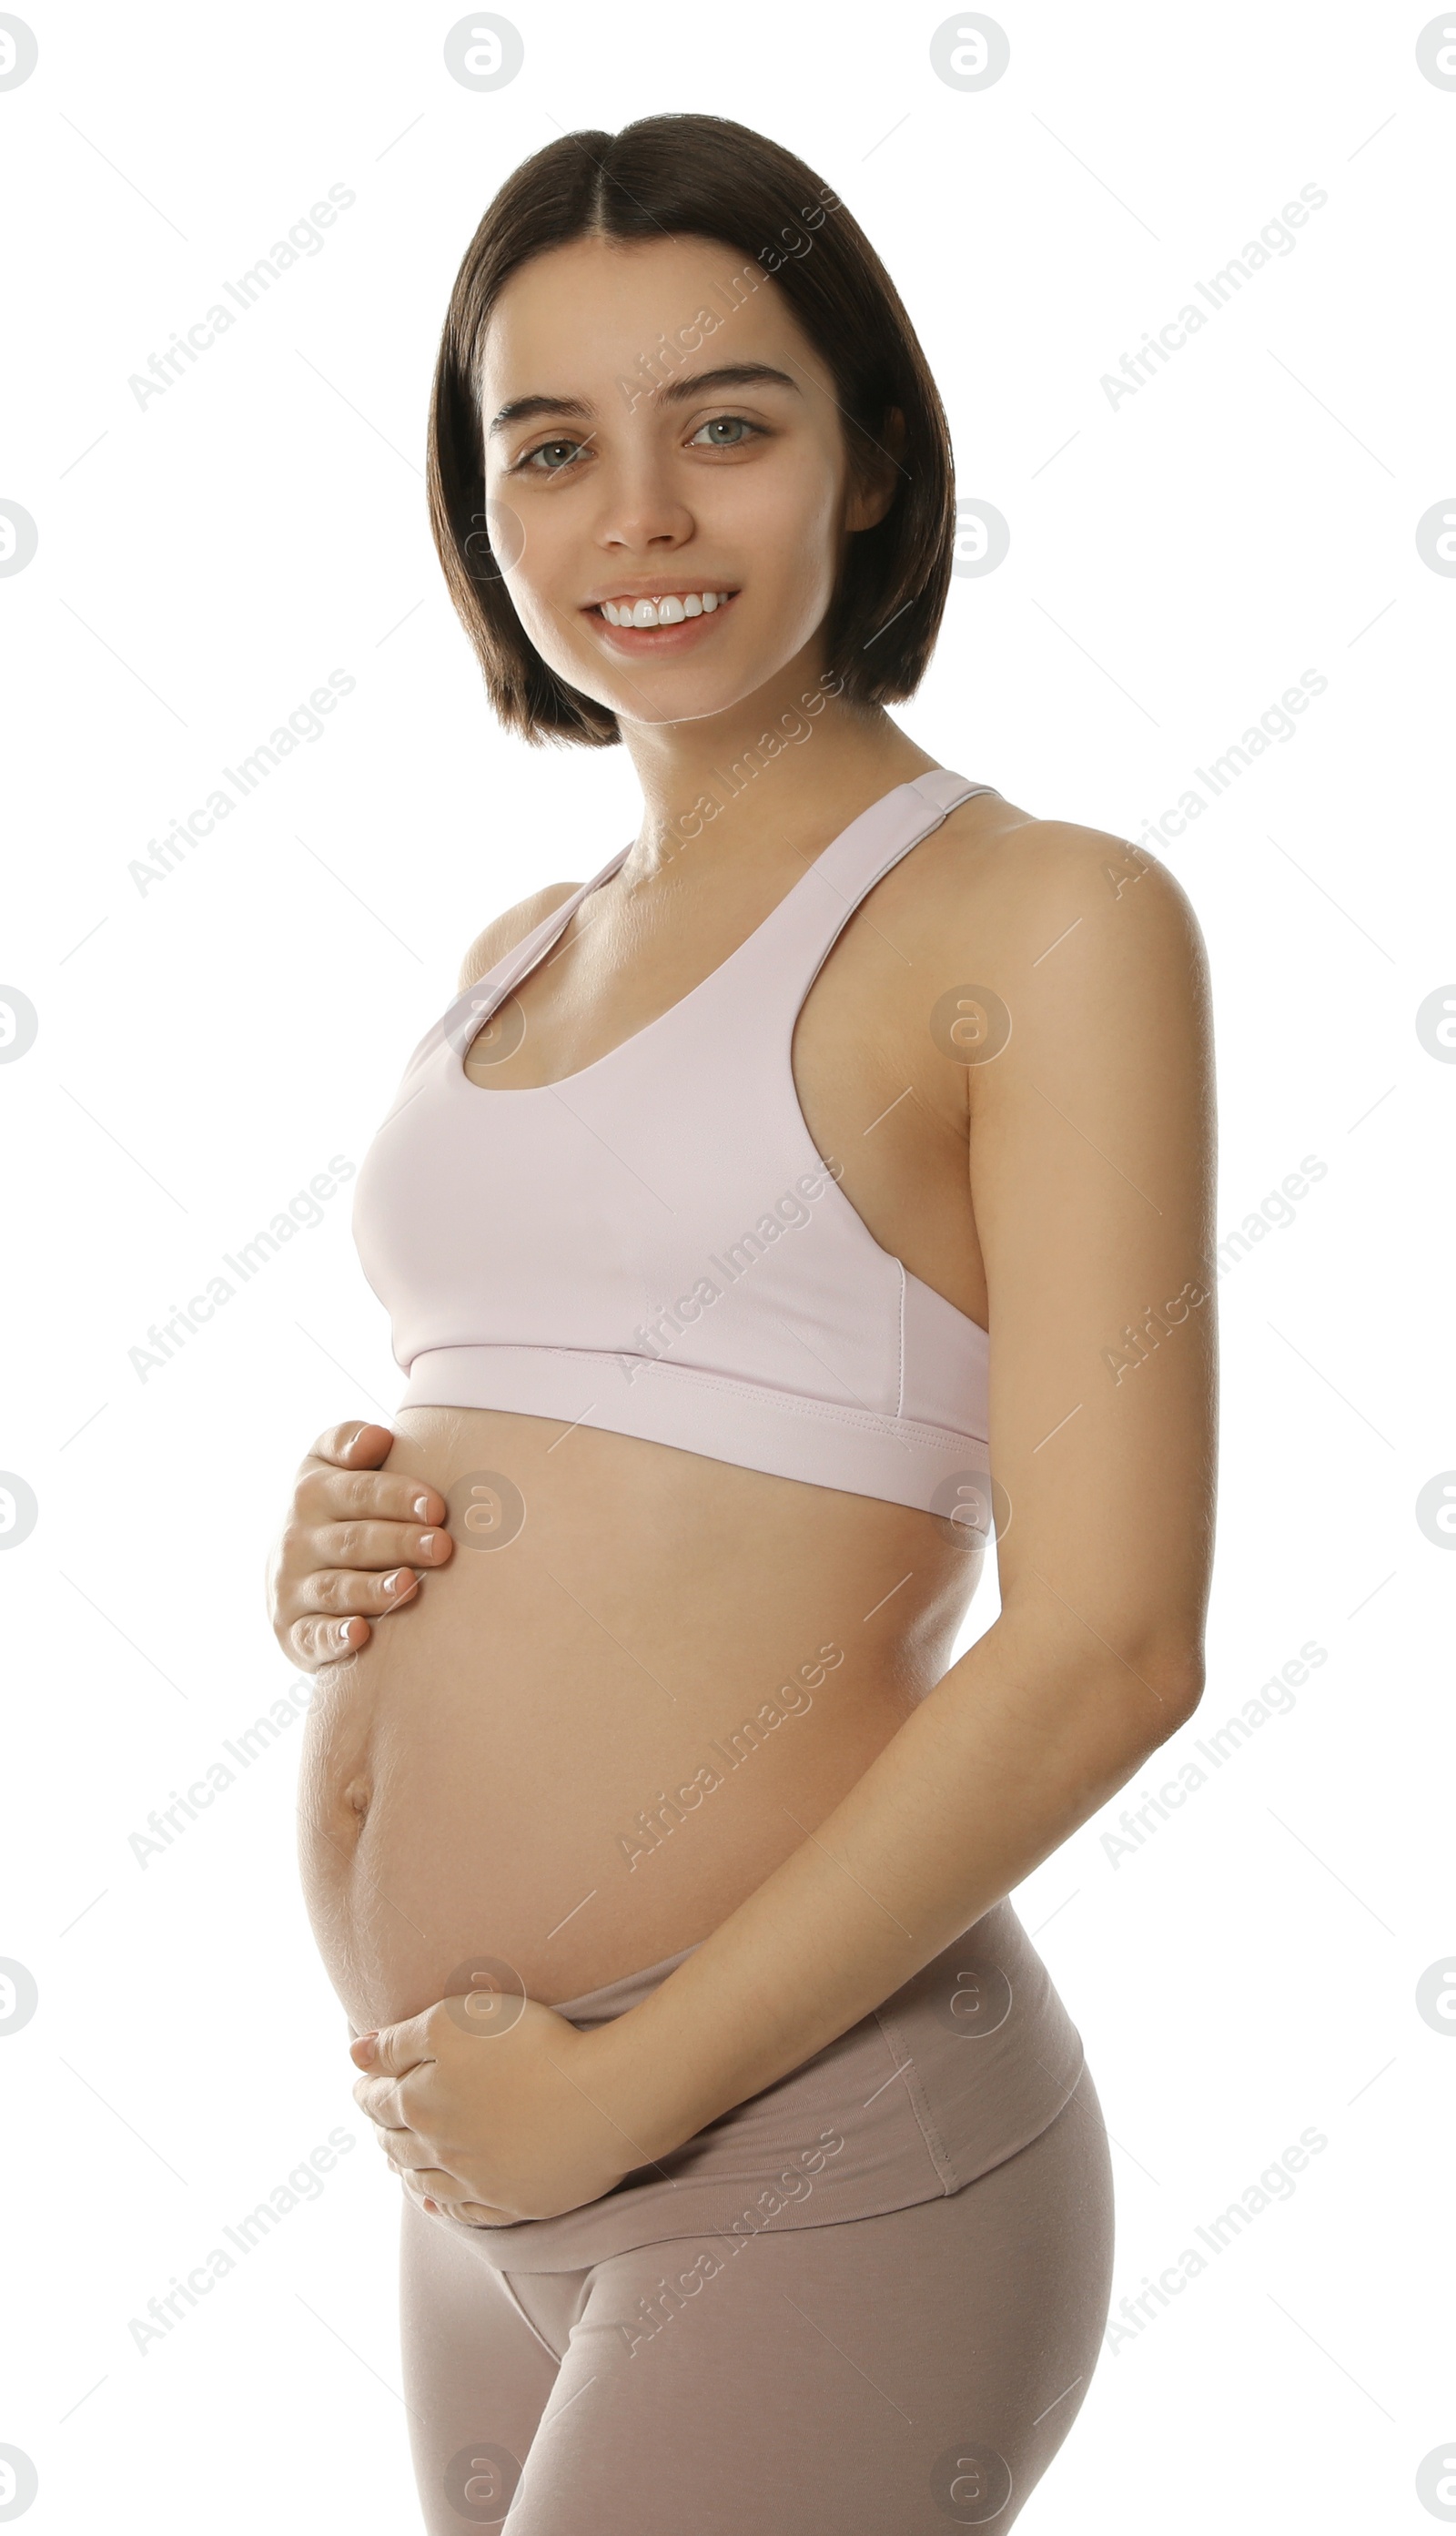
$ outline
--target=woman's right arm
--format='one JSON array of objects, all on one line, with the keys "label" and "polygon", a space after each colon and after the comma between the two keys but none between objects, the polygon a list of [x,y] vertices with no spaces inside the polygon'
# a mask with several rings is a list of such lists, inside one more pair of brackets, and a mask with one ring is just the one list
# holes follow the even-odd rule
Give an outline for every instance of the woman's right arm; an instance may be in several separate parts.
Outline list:
[{"label": "woman's right arm", "polygon": [[418,1575],[445,1564],[453,1553],[444,1497],[409,1475],[379,1470],[395,1439],[387,1426],[348,1423],[324,1431],[300,1466],[289,1514],[268,1559],[267,1584],[272,1627],[285,1654],[298,1670],[315,1670],[362,1648],[372,1636],[372,1623],[417,1595]]}]

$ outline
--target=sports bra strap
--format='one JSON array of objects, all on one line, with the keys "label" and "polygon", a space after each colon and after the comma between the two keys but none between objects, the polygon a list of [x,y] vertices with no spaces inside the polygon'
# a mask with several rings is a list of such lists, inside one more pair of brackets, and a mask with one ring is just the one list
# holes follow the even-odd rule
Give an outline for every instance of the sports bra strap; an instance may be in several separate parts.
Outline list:
[{"label": "sports bra strap", "polygon": [[[964,800],[996,789],[936,767],[870,804],[815,858],[730,957],[735,983],[751,970],[765,971],[803,997],[840,931],[875,883]],[[632,850],[625,847],[457,998],[445,1020],[446,1033],[460,1046],[465,1030],[473,1038],[555,944],[584,901],[617,872]]]},{"label": "sports bra strap", "polygon": [[739,983],[745,969],[757,970],[759,987],[783,983],[796,1011],[842,930],[872,888],[964,800],[996,790],[942,769],[933,769],[869,806],[817,856],[742,947],[739,956]]},{"label": "sports bra strap", "polygon": [[506,954],[460,993],[446,1017],[446,1025],[458,1035],[463,1012],[474,1037],[494,1011],[555,944],[583,901],[615,873],[631,851],[631,844],[619,850],[596,875],[582,884]]}]

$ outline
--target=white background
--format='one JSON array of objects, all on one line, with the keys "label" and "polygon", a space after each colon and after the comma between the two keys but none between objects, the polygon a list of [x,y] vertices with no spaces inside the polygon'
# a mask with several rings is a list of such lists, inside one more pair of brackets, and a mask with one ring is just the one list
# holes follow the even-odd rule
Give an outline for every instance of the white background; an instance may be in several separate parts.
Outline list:
[{"label": "white background", "polygon": [[[1,969],[40,1017],[34,1047],[0,1072],[10,1214],[3,1464],[35,1491],[38,1523],[0,1562],[10,1647],[0,1952],[34,1975],[39,2010],[0,2047],[7,2113],[6,2328],[0,2431],[39,2471],[33,2528],[405,2530],[418,2523],[399,2391],[394,2187],[351,2101],[345,2020],[317,1963],[292,1862],[293,1730],[145,1869],[128,1839],[293,1681],[267,1626],[259,1574],[299,1456],[323,1425],[399,1399],[385,1321],[350,1249],[347,1189],[162,1369],[140,1381],[128,1352],[338,1154],[357,1164],[473,934],[527,890],[597,870],[638,817],[625,753],[533,752],[496,731],[429,543],[422,476],[428,381],[456,264],[499,181],[557,133],[685,106],[739,118],[799,152],[863,223],[905,296],[952,417],[960,490],[1010,521],[1007,560],[954,586],[934,666],[899,721],[937,758],[1038,811],[1134,838],[1307,669],[1328,687],[1164,855],[1199,910],[1217,985],[1223,1236],[1312,1155],[1326,1173],[1220,1281],[1225,1381],[1220,1535],[1204,1704],[1190,1726],[1015,1897],[1084,2038],[1112,2137],[1119,2226],[1112,2319],[1308,2127],[1328,2144],[1189,2288],[1130,2318],[1021,2523],[1031,2532],[1421,2529],[1418,2468],[1456,2429],[1445,2356],[1452,2033],[1417,2013],[1417,1981],[1450,1949],[1447,1553],[1416,1524],[1417,1492],[1455,1460],[1444,1313],[1451,1070],[1417,1040],[1416,1009],[1455,975],[1436,736],[1449,724],[1455,582],[1421,559],[1416,522],[1453,492],[1449,299],[1456,97],[1416,66],[1424,6],[1002,7],[1011,67],[984,93],[957,93],[929,65],[938,10],[519,8],[525,68],[503,91],[473,95],[443,68],[452,11],[263,6],[245,12],[83,5],[32,13],[39,66],[0,102],[9,397],[0,489],[38,523],[35,559],[0,584],[11,855]],[[170,876],[142,894],[127,867],[338,667],[356,682],[326,726]],[[358,2144],[308,2202],[143,2357],[128,2324],[341,2124]],[[145,411],[127,383],[337,182],[357,196],[325,242]],[[1308,183],[1329,200],[1187,347],[1115,408],[1099,382]],[[1327,1659],[1201,1791],[1115,1866],[1103,1837],[1310,1639]]]}]

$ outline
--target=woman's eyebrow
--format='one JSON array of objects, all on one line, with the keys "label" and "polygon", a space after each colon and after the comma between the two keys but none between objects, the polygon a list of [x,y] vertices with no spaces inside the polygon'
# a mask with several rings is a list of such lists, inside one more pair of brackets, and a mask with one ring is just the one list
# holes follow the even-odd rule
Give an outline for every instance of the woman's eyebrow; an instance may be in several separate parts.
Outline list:
[{"label": "woman's eyebrow", "polygon": [[788,387],[794,393],[800,393],[797,383],[789,373],[765,363],[749,362],[726,366],[665,382],[653,392],[663,404],[684,404],[701,393],[716,393],[732,388],[768,385]]},{"label": "woman's eyebrow", "polygon": [[[752,362],[722,366],[709,371],[670,379],[650,392],[664,405],[681,405],[700,395],[752,386],[781,386],[800,394],[796,381],[789,374],[769,364]],[[589,421],[596,411],[588,401],[574,397],[538,394],[511,400],[500,409],[489,424],[489,437],[517,422],[556,414]]]},{"label": "woman's eyebrow", "polygon": [[502,407],[489,423],[487,436],[494,436],[515,423],[544,415],[560,415],[586,420],[594,410],[581,399],[537,394],[512,400]]}]

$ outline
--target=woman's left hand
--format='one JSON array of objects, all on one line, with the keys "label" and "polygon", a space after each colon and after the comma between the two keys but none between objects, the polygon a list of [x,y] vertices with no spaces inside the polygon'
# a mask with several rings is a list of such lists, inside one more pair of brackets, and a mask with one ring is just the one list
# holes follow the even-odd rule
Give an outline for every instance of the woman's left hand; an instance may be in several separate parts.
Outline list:
[{"label": "woman's left hand", "polygon": [[413,2199],[472,2225],[487,2226],[557,2215],[600,2197],[645,2157],[601,2102],[601,2074],[593,2037],[538,2001],[497,1999],[498,2027],[493,2032],[479,2022],[479,1995],[443,2000],[416,2016],[357,2039],[348,2047],[355,2066],[368,2072],[354,2084],[353,2096]]}]

